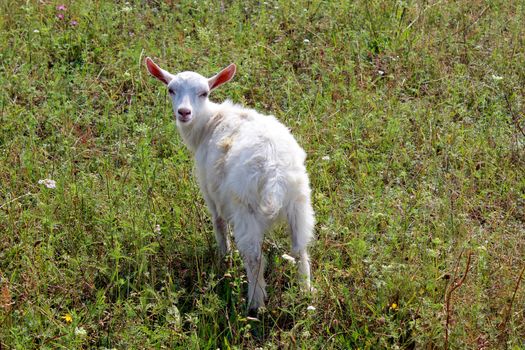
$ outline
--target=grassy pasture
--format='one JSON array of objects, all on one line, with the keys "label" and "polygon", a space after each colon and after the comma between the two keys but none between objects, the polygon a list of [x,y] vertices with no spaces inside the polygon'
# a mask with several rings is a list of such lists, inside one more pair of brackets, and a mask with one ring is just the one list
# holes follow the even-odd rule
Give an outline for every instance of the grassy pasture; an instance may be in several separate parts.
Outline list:
[{"label": "grassy pasture", "polygon": [[[0,333],[0,349],[160,348],[213,349],[436,349],[525,349],[525,22],[525,2],[500,0],[330,1],[309,0],[217,1],[16,1],[1,0],[0,5]],[[236,78],[211,95],[217,102],[226,98],[275,115],[289,127],[307,153],[317,221],[317,239],[311,250],[315,296],[303,296],[297,289],[294,266],[280,256],[290,250],[284,227],[279,227],[266,238],[264,249],[268,259],[269,306],[255,320],[247,317],[245,300],[246,280],[240,257],[235,252],[227,263],[217,259],[210,218],[192,175],[192,160],[177,134],[165,88],[148,75],[142,61],[148,55],[170,71],[193,70],[209,76],[233,61],[239,66]],[[55,180],[54,189],[38,181],[43,179]]]}]

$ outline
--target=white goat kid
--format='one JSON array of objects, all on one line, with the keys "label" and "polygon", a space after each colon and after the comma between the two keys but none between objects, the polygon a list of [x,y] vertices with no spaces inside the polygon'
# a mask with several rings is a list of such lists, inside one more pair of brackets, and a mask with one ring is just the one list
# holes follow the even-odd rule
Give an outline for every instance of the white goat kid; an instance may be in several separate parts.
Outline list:
[{"label": "white goat kid", "polygon": [[249,283],[248,292],[248,303],[251,310],[263,306],[266,297],[262,248],[263,236],[280,217],[286,219],[289,225],[292,244],[292,253],[298,260],[298,268],[303,288],[310,290],[310,267],[307,246],[313,236],[314,214],[311,204],[309,182],[304,163],[306,155],[286,127],[277,121],[275,117],[262,115],[252,109],[247,109],[227,101],[220,104],[213,103],[208,98],[210,91],[231,80],[237,68],[233,63],[214,76],[208,79],[194,72],[184,72],[174,75],[160,68],[148,57],[146,63],[149,72],[167,85],[172,102],[177,126],[184,142],[194,155],[198,182],[213,219],[214,230],[220,253],[224,256],[230,249],[227,228],[228,223],[233,225],[233,235],[238,249],[244,261]]}]

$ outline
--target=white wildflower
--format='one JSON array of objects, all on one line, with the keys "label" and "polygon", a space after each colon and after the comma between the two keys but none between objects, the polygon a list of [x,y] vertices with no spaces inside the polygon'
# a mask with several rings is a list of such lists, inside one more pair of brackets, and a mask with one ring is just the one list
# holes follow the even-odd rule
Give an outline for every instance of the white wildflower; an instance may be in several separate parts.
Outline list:
[{"label": "white wildflower", "polygon": [[48,188],[52,189],[56,188],[56,182],[54,180],[50,179],[42,179],[38,181],[38,184],[42,184],[44,185]]},{"label": "white wildflower", "polygon": [[492,79],[496,81],[499,81],[503,79],[503,77],[501,76],[496,75],[492,74]]},{"label": "white wildflower", "polygon": [[304,338],[310,338],[311,335],[309,331],[304,331],[301,333],[301,337]]},{"label": "white wildflower", "polygon": [[35,33],[39,33],[41,32],[37,29],[34,29],[33,32]]},{"label": "white wildflower", "polygon": [[321,159],[324,161],[329,161],[331,159],[330,156],[326,155],[325,157],[324,155]]},{"label": "white wildflower", "polygon": [[167,309],[166,321],[172,326],[178,329],[182,326],[182,321],[179,309],[174,305]]},{"label": "white wildflower", "polygon": [[383,76],[385,73],[385,71],[381,70],[379,70],[377,71],[380,76]]},{"label": "white wildflower", "polygon": [[310,304],[307,308],[308,311],[312,311],[312,312],[316,310],[317,309],[313,306],[311,305]]},{"label": "white wildflower", "polygon": [[74,334],[77,336],[82,337],[87,335],[87,331],[82,327],[76,327],[74,331]]},{"label": "white wildflower", "polygon": [[154,230],[154,231],[156,234],[160,234],[161,230],[161,228],[159,224],[156,224]]},{"label": "white wildflower", "polygon": [[128,6],[124,6],[121,10],[122,12],[127,13],[131,12],[134,9],[131,6],[127,5]]},{"label": "white wildflower", "polygon": [[283,254],[282,257],[283,259],[288,261],[293,264],[297,263],[296,262],[295,258],[287,254]]},{"label": "white wildflower", "polygon": [[310,40],[306,38],[302,41],[307,44],[310,43]]}]

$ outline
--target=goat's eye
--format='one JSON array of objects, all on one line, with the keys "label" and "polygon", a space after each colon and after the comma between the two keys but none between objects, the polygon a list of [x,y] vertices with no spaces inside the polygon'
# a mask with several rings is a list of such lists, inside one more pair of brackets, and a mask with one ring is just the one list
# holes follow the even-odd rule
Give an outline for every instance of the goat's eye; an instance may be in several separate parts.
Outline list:
[{"label": "goat's eye", "polygon": [[199,97],[206,98],[208,96],[208,92],[204,91],[204,92],[199,93]]},{"label": "goat's eye", "polygon": [[171,88],[170,87],[168,91],[170,95],[174,95],[175,93],[173,89]]}]

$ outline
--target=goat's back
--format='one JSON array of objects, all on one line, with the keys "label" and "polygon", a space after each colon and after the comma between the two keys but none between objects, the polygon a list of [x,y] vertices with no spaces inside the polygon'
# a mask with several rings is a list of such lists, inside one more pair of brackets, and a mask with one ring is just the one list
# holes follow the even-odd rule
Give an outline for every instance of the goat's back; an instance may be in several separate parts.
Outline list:
[{"label": "goat's back", "polygon": [[305,153],[285,126],[272,116],[265,116],[253,110],[235,106],[227,101],[219,106],[208,123],[210,128],[209,135],[196,151],[196,169],[201,187],[205,195],[213,202],[221,216],[229,219],[237,210],[246,210],[255,214],[262,219],[272,220],[280,216],[288,203],[301,196],[309,195],[308,179],[304,165]]}]

